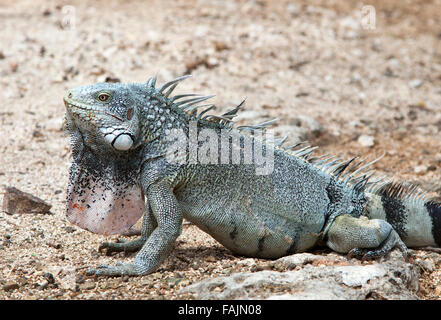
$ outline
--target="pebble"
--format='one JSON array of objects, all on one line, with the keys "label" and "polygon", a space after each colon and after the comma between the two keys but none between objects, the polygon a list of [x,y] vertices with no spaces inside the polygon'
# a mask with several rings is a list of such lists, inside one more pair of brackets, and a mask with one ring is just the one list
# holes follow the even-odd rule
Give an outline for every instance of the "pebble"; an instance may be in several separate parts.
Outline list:
[{"label": "pebble", "polygon": [[79,285],[80,290],[89,290],[94,289],[96,284],[94,282],[90,281],[85,281],[85,282]]},{"label": "pebble", "polygon": [[419,88],[422,84],[422,80],[418,79],[413,79],[415,80],[412,80],[408,83],[410,87],[415,88]]},{"label": "pebble", "polygon": [[49,284],[53,284],[55,283],[55,279],[52,273],[44,273],[43,276],[48,282]]},{"label": "pebble", "polygon": [[119,280],[113,279],[111,279],[106,282],[100,285],[101,289],[114,289],[118,288],[121,284]]},{"label": "pebble", "polygon": [[375,145],[374,137],[369,135],[361,135],[357,140],[360,145],[364,147],[371,147]]},{"label": "pebble", "polygon": [[434,290],[434,294],[438,296],[440,296],[441,294],[441,286],[437,286]]},{"label": "pebble", "polygon": [[433,262],[429,260],[426,260],[419,259],[415,260],[415,265],[419,266],[422,270],[428,272],[432,272],[435,270],[435,266]]},{"label": "pebble", "polygon": [[10,291],[15,290],[19,288],[19,285],[17,283],[10,281],[3,285],[3,290],[6,291]]},{"label": "pebble", "polygon": [[65,229],[64,230],[68,233],[72,233],[76,231],[74,227],[68,226],[63,228]]},{"label": "pebble", "polygon": [[414,168],[414,172],[417,174],[425,174],[423,173],[427,172],[427,166],[423,165],[419,165]]}]

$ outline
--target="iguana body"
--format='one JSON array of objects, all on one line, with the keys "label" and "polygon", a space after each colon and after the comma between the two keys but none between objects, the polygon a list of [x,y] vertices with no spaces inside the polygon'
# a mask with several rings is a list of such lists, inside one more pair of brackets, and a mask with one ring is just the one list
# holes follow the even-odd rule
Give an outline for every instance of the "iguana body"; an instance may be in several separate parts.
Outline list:
[{"label": "iguana body", "polygon": [[[169,96],[182,77],[163,85],[160,89],[155,87],[156,77],[139,84],[104,83],[80,87],[69,91],[65,98],[67,127],[71,134],[74,160],[71,170],[67,199],[67,216],[70,221],[93,232],[109,234],[124,232],[144,214],[141,237],[131,242],[105,243],[100,246],[110,251],[139,251],[132,263],[104,266],[89,270],[88,274],[107,275],[141,275],[154,272],[165,258],[182,229],[182,219],[186,218],[237,254],[254,257],[273,258],[307,250],[319,244],[326,244],[335,251],[368,258],[374,258],[385,254],[397,245],[406,255],[406,246],[401,239],[409,246],[441,245],[441,209],[438,204],[424,199],[412,189],[398,184],[369,181],[368,165],[354,164],[355,159],[344,161],[312,157],[313,148],[308,147],[292,151],[282,148],[279,142],[267,143],[244,132],[248,129],[258,129],[263,126],[234,128],[232,120],[241,105],[221,116],[207,116],[204,111],[196,113],[198,103],[208,98],[191,95]],[[220,138],[225,130],[239,138],[229,138],[228,152],[245,147],[247,141],[251,141],[252,147],[262,146],[262,155],[273,155],[274,170],[266,174],[256,174],[256,170],[261,164],[246,162],[243,155],[240,162],[221,164],[222,152],[220,144],[214,144],[218,151],[210,164],[191,161],[171,162],[167,155],[174,142],[169,139],[172,129],[180,129],[187,137],[195,134],[199,137],[198,148],[204,148],[207,129]]]}]

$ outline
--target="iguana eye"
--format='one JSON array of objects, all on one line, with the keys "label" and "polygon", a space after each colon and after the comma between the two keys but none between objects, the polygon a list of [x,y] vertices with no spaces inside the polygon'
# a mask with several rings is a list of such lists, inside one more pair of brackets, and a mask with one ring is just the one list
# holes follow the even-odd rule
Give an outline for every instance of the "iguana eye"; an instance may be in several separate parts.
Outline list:
[{"label": "iguana eye", "polygon": [[108,93],[104,92],[98,94],[97,99],[102,102],[106,102],[110,101],[111,97],[112,96]]}]

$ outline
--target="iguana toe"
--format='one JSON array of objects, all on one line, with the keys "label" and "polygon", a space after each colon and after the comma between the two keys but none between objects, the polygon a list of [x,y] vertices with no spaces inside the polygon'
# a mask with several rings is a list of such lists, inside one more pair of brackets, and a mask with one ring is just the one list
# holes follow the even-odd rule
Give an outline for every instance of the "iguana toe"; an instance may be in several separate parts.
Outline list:
[{"label": "iguana toe", "polygon": [[101,243],[98,249],[99,253],[104,251],[107,256],[111,255],[114,252],[131,252],[138,251],[142,246],[145,241],[145,239],[139,238],[133,241],[128,241],[124,239],[118,239],[117,242],[113,243],[105,242]]},{"label": "iguana toe", "polygon": [[136,271],[136,267],[133,264],[129,263],[121,263],[116,266],[100,265],[96,268],[92,268],[87,270],[86,273],[87,275],[108,276],[118,276],[129,275],[136,276],[140,273]]}]

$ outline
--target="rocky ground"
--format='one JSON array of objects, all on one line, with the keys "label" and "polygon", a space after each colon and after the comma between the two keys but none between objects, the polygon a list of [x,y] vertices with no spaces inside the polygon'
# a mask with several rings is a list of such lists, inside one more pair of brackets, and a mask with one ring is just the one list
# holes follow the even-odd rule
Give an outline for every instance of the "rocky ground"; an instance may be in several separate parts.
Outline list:
[{"label": "rocky ground", "polygon": [[405,263],[397,252],[374,263],[349,260],[328,250],[320,250],[275,261],[237,257],[193,225],[186,224],[173,252],[157,272],[140,278],[97,278],[85,276],[86,267],[134,258],[120,254],[109,257],[97,252],[99,243],[118,238],[95,235],[69,224],[64,215],[64,203],[70,157],[67,136],[61,131],[64,108],[61,98],[67,88],[100,81],[141,82],[158,72],[160,83],[190,72],[194,77],[182,83],[178,91],[217,94],[213,100],[222,112],[247,97],[246,107],[241,116],[241,123],[254,123],[274,117],[281,119],[274,129],[278,134],[290,134],[291,142],[305,139],[320,147],[318,154],[332,153],[345,157],[360,155],[373,159],[385,152],[385,157],[375,166],[380,174],[417,183],[432,196],[440,196],[441,134],[441,31],[440,27],[441,1],[364,1],[376,10],[375,28],[369,29],[361,15],[363,3],[355,1],[219,1],[215,0],[141,1],[15,1],[0,0],[0,134],[3,140],[0,146],[0,185],[14,187],[44,200],[51,205],[50,214],[0,214],[0,299],[115,299],[238,298],[441,299],[441,255],[436,252],[413,249],[411,263]]}]

